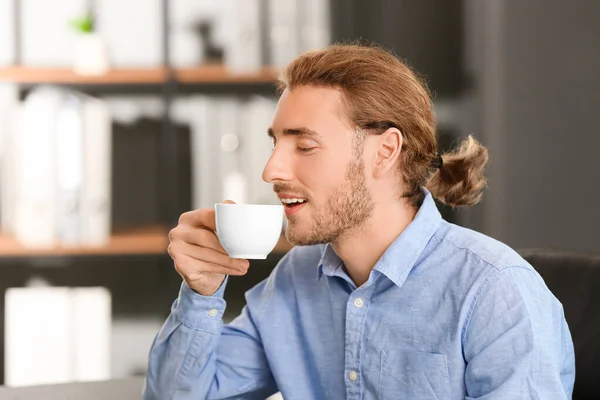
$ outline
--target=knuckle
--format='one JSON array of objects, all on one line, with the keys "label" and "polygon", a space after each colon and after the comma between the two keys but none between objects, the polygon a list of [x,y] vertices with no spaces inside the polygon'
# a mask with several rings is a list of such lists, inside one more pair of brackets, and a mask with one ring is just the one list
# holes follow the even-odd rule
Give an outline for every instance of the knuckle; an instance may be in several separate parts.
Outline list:
[{"label": "knuckle", "polygon": [[175,247],[173,243],[170,243],[167,247],[167,251],[170,257],[174,260],[175,260],[177,252],[176,254],[176,252]]},{"label": "knuckle", "polygon": [[185,224],[188,219],[189,219],[190,215],[191,212],[189,211],[181,214],[178,220],[178,224]]},{"label": "knuckle", "polygon": [[239,269],[237,270],[241,269],[236,259],[232,258],[228,258],[226,261],[225,266],[229,267],[230,268]]},{"label": "knuckle", "polygon": [[194,235],[196,238],[199,244],[204,245],[205,243],[208,239],[207,231],[204,229],[195,229]]},{"label": "knuckle", "polygon": [[176,240],[179,231],[177,227],[171,229],[168,234],[169,241],[172,242]]}]

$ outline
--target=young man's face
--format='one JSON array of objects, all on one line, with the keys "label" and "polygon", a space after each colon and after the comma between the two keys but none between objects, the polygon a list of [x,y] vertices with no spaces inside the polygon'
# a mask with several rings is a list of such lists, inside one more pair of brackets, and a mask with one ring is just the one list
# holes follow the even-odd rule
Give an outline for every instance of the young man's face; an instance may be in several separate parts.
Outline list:
[{"label": "young man's face", "polygon": [[263,180],[274,184],[274,189],[285,204],[285,210],[288,221],[286,237],[292,244],[305,245],[333,242],[343,233],[350,233],[368,220],[373,208],[373,201],[367,186],[361,142],[343,113],[340,91],[306,86],[284,91],[280,98],[269,133],[273,137],[274,150],[263,172]]}]

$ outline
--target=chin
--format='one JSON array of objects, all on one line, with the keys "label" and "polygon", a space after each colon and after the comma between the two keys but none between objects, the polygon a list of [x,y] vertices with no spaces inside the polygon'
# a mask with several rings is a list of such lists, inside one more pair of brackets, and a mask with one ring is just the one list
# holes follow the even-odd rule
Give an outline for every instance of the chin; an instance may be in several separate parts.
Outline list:
[{"label": "chin", "polygon": [[287,241],[291,244],[295,246],[308,246],[321,244],[328,243],[325,241],[319,240],[319,237],[316,235],[309,229],[303,229],[297,226],[292,226],[288,225],[285,231],[285,236]]}]

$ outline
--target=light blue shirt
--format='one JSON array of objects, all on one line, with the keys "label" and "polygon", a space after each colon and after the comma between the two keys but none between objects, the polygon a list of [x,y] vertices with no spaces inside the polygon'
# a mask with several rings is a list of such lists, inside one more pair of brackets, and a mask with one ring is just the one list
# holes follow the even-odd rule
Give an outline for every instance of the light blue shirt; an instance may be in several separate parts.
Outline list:
[{"label": "light blue shirt", "polygon": [[486,400],[539,399],[543,400],[570,399],[574,382],[574,350],[562,307],[533,268],[510,248],[486,236],[448,223],[442,219],[431,196],[428,192],[427,197],[413,221],[380,258],[365,284],[357,288],[346,273],[342,262],[329,245],[293,248],[281,261],[268,278],[246,293],[247,305],[240,316],[225,327],[221,320],[226,304],[222,297],[226,284],[212,297],[200,296],[183,284],[169,317],[155,339],[151,350],[144,399],[263,399],[280,390],[285,400],[337,399],[477,399]]}]

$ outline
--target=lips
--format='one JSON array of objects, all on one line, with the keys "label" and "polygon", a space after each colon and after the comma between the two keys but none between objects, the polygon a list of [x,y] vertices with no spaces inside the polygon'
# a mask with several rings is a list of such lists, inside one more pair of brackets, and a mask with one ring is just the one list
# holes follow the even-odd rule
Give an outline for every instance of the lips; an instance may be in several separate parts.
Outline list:
[{"label": "lips", "polygon": [[279,193],[278,195],[281,201],[285,208],[286,217],[294,214],[304,207],[308,201],[308,200],[300,195],[293,193]]},{"label": "lips", "polygon": [[302,202],[284,203],[284,208],[286,216],[290,216],[296,213],[306,206],[307,202],[308,201],[304,201]]},{"label": "lips", "polygon": [[301,198],[280,198],[281,202],[285,205],[292,205],[305,203],[308,200]]}]

